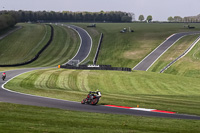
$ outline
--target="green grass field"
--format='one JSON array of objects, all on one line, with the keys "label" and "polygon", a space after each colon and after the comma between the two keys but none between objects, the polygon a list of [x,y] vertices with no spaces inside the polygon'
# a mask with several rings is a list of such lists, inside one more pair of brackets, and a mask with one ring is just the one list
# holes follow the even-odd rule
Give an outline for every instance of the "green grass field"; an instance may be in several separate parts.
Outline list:
[{"label": "green grass field", "polygon": [[31,72],[17,77],[4,86],[9,89],[25,93],[55,98],[76,101],[80,101],[86,97],[87,93],[91,90],[99,89],[102,93],[103,97],[99,104],[111,104],[115,105],[135,107],[138,105],[143,108],[157,109],[170,111],[174,111],[179,113],[192,114],[200,115],[200,90],[199,79],[190,78],[165,74],[154,73],[150,72],[142,72],[138,71],[134,72],[103,71],[70,70],[61,69],[48,69],[44,70],[40,70]]},{"label": "green grass field", "polygon": [[78,34],[74,31],[65,27],[53,25],[54,29],[54,37],[52,42],[36,61],[28,65],[26,65],[27,67],[44,66],[55,66],[60,65],[67,62],[69,60],[76,54],[78,49],[80,45],[80,40]]},{"label": "green grass field", "polygon": [[26,61],[32,59],[37,52],[47,43],[48,39],[50,36],[50,27],[45,25],[35,24],[18,24],[23,27],[23,28],[13,33],[0,41],[0,48],[1,46],[0,53],[1,53],[0,56],[1,56],[0,61],[0,65],[9,64],[21,63]]},{"label": "green grass field", "polygon": [[161,56],[149,70],[150,71],[156,72],[160,72],[160,70],[164,68],[164,67],[183,53],[184,53],[185,50],[197,39],[199,35],[192,35],[184,37],[181,39],[176,43],[169,49],[166,52],[166,53]]},{"label": "green grass field", "polygon": [[[1,47],[0,51],[1,55],[0,62],[1,65],[8,64],[22,63],[33,58],[42,47],[46,44],[49,39],[50,35],[50,27],[45,25],[35,24],[18,24],[23,27],[21,30],[19,30],[8,36],[4,39],[0,40],[0,47]],[[25,66],[26,67],[31,67],[52,66],[56,66],[65,63],[75,55],[78,49],[80,44],[80,40],[78,34],[74,31],[65,27],[64,27],[53,25],[54,29],[54,35],[52,43],[47,48],[40,56],[36,61],[32,63]],[[29,38],[31,39],[26,39]]]},{"label": "green grass field", "polygon": [[199,61],[200,57],[200,42],[198,42],[194,48],[183,58],[181,59],[165,71],[165,73],[167,73],[171,74],[184,76],[196,78],[200,78],[200,67],[199,69],[200,63]]},{"label": "green grass field", "polygon": [[[195,29],[190,29],[184,28],[184,24],[182,23],[148,23],[150,24],[142,23],[97,23],[97,27],[95,28],[87,28],[88,23],[84,24],[78,23],[76,25],[83,27],[85,29],[90,32],[91,30],[94,32],[99,33],[103,33],[104,37],[100,53],[99,55],[98,64],[106,64],[119,67],[128,67],[132,68],[154,49],[158,46],[167,38],[174,33],[192,31],[196,30],[200,30],[200,25],[198,24],[192,24],[197,28]],[[128,29],[129,27],[135,31],[135,32],[120,33],[119,31],[123,29],[123,28],[127,28]]]},{"label": "green grass field", "polygon": [[[199,82],[200,72],[199,67],[200,51],[200,42],[195,46],[189,54],[170,67],[165,73],[159,75],[158,71],[169,62],[181,53],[194,41],[197,36],[188,36],[181,39],[164,54],[149,71],[153,72],[134,71],[132,72],[108,71],[97,71],[75,70],[58,69],[54,68],[29,72],[18,77],[6,84],[6,88],[21,92],[43,96],[76,101],[80,101],[87,96],[88,91],[99,89],[102,93],[102,98],[99,104],[108,104],[121,105],[135,107],[138,105],[142,108],[147,108],[164,110],[187,114],[200,115],[200,87]],[[197,132],[200,130],[199,121],[187,120],[179,120],[131,116],[78,112],[47,108],[18,105],[12,104],[0,103],[0,132],[56,132],[87,132],[93,130],[99,129],[99,132],[173,132],[181,133],[186,132]],[[97,28],[87,28],[88,23],[75,23],[87,30],[92,37],[93,41],[93,47],[90,55],[86,60],[92,62],[101,32],[104,33],[104,37],[98,61],[98,64],[108,64],[119,67],[133,67],[168,37],[174,33],[188,31],[200,30],[200,24],[191,24],[197,29],[185,29],[181,23],[174,24],[154,23],[150,24],[140,23],[97,23]],[[78,35],[72,30],[59,26],[54,25],[55,33],[54,39],[52,43],[44,52],[38,60],[23,67],[54,66],[64,63],[74,55],[79,46],[80,41]],[[17,39],[18,33],[20,31],[22,35],[19,41],[23,40],[28,37],[23,32],[30,32],[32,28],[38,28],[44,34],[39,38],[32,38],[35,43],[30,45],[35,46],[44,36],[46,26],[23,24],[24,28],[6,38],[0,41],[0,47],[4,44],[10,46],[5,48],[16,52],[18,43],[11,47],[5,40],[8,39],[11,43],[13,39]],[[121,29],[130,27],[136,32],[130,33],[118,33]],[[5,59],[0,60],[0,62],[5,62],[10,63],[13,55],[9,54]],[[21,61],[23,56],[33,55],[24,52],[18,60],[12,60],[17,62]],[[0,72],[10,69],[17,69],[16,68],[0,68]],[[96,119],[95,123],[86,119]],[[90,127],[92,123],[95,127]]]},{"label": "green grass field", "polygon": [[12,133],[10,132],[21,133],[50,133],[81,132],[83,133],[88,132],[95,132],[106,133],[104,132],[115,133],[158,133],[162,132],[167,133],[198,133],[200,128],[200,121],[196,120],[185,120],[171,119],[161,118],[141,117],[137,116],[117,115],[108,114],[92,113],[73,111],[40,107],[28,106],[20,105],[5,103],[0,103],[0,132],[5,133]]}]

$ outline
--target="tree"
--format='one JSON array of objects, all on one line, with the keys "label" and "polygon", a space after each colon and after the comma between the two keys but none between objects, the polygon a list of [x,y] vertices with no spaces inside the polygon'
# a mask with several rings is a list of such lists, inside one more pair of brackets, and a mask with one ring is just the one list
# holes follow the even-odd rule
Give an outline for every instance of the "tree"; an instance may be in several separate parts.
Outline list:
[{"label": "tree", "polygon": [[122,16],[121,21],[124,22],[131,22],[132,18],[128,16]]},{"label": "tree", "polygon": [[142,15],[140,15],[139,18],[140,21],[143,21],[144,20],[144,16]]},{"label": "tree", "polygon": [[[132,20],[133,14],[119,11],[111,11],[103,12],[105,11],[95,12],[77,12],[65,11],[61,12],[49,11],[35,11],[37,12],[31,11],[26,11],[21,10],[17,11],[0,11],[0,14],[9,13],[11,13],[11,15],[14,19],[14,20],[11,18],[6,18],[9,19],[9,24],[14,22],[26,22],[30,21],[37,22],[59,21],[67,21],[72,22],[76,21],[81,22],[106,22],[104,21],[111,22],[131,22]],[[3,23],[5,22],[1,22],[1,25],[5,24]],[[4,19],[5,15],[4,17],[1,17],[1,19]],[[2,27],[4,27],[3,25]]]},{"label": "tree", "polygon": [[149,24],[152,20],[153,19],[151,15],[147,16],[147,19],[146,19]]},{"label": "tree", "polygon": [[3,30],[9,27],[13,27],[17,22],[17,18],[13,17],[13,14],[6,12],[4,13],[0,13],[0,30]]},{"label": "tree", "polygon": [[169,18],[168,16],[168,21],[171,22],[175,21],[174,20],[174,19],[171,15]]},{"label": "tree", "polygon": [[177,22],[182,22],[183,18],[182,20],[182,17],[178,16],[174,16],[174,21]]}]

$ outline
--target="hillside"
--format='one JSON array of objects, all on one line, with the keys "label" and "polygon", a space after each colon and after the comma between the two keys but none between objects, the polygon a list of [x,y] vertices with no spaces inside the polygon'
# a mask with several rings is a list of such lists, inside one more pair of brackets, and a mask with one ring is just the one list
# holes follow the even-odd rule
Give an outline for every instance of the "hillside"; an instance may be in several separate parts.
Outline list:
[{"label": "hillside", "polygon": [[50,36],[50,27],[45,25],[33,24],[17,24],[23,28],[11,34],[5,38],[1,40],[0,41],[0,48],[1,46],[0,53],[1,53],[0,56],[1,56],[0,60],[0,64],[3,65],[8,64],[12,64],[21,63],[29,60],[33,58],[36,54],[47,42]]},{"label": "hillside", "polygon": [[[114,66],[123,67],[133,67],[138,63],[147,55],[154,49],[158,46],[166,39],[171,35],[174,33],[180,32],[184,32],[196,30],[200,30],[198,27],[199,24],[193,24],[198,28],[190,30],[192,29],[190,29],[184,28],[184,24],[180,23],[170,24],[172,23],[148,23],[150,24],[142,23],[97,23],[97,27],[92,29],[86,26],[90,24],[81,24],[77,23],[76,25],[80,26],[84,28],[89,31],[93,30],[92,32],[96,31],[97,33],[101,33],[101,31],[104,35],[103,43],[102,44],[101,51],[99,55],[98,64],[109,64]],[[120,32],[123,28],[127,28],[128,29],[129,27],[135,31],[135,32],[120,33]],[[91,57],[90,60],[92,60]]]},{"label": "hillside", "polygon": [[[112,71],[73,70],[53,68],[42,70],[33,71],[19,76],[10,81],[5,87],[12,90],[30,94],[80,102],[87,95],[88,91],[99,89],[102,93],[102,97],[99,103],[101,105],[109,104],[134,107],[138,105],[142,108],[158,109],[193,115],[200,115],[200,91],[198,67],[199,53],[199,42],[196,46],[187,56],[180,60],[180,65],[175,64],[164,73],[158,73],[159,69],[166,64],[173,58],[184,50],[197,36],[188,36],[183,38],[174,45],[150,70],[154,72],[134,71],[130,72]],[[16,131],[23,132],[27,131],[44,132],[55,132],[76,131],[81,132],[95,130],[100,127],[100,132],[185,132],[199,132],[199,122],[200,121],[143,117],[122,115],[91,113],[64,110],[12,104],[4,103],[0,103],[1,110],[0,111],[1,120],[4,121],[0,125],[0,131],[6,131],[11,132]],[[92,61],[96,50],[100,33],[104,32],[104,39],[99,57],[98,64],[109,64],[114,66],[133,67],[149,53],[173,33],[179,32],[190,31],[189,29],[185,29],[182,24],[167,24],[121,23],[99,23],[96,28],[87,28],[88,23],[75,23],[87,30],[92,37],[93,41],[93,47],[90,55],[86,60]],[[23,67],[55,66],[64,62],[74,55],[80,43],[78,36],[73,30],[64,27],[53,25],[55,31],[55,35],[52,44],[42,54],[37,61]],[[119,33],[124,27],[130,27],[136,32]],[[14,51],[18,49],[17,44],[9,48]],[[39,26],[39,28],[44,35],[44,26]],[[10,53],[5,61],[13,59]],[[24,41],[27,36],[24,34],[20,41]],[[21,58],[25,55],[25,51],[17,61],[22,61]],[[199,30],[198,24],[194,24],[197,28],[192,30]],[[18,36],[15,34],[8,36],[12,40],[12,36]],[[36,25],[22,24],[30,27]],[[38,40],[35,44],[44,36],[40,36]],[[8,68],[0,68],[0,71]],[[8,69],[17,69],[15,67]],[[35,45],[29,45],[34,47]],[[89,120],[95,120],[94,122]],[[13,37],[15,39],[18,37]],[[189,72],[187,76],[186,73]]]},{"label": "hillside", "polygon": [[[25,62],[33,58],[44,46],[48,41],[50,37],[51,32],[49,26],[42,24],[21,24],[23,23],[17,25],[24,27],[23,28],[13,33],[0,41],[0,45],[1,49],[0,50],[1,55],[0,61],[0,65],[5,65],[21,63]],[[47,48],[40,56],[37,60],[32,63],[25,66],[26,67],[48,66],[56,66],[60,64],[62,64],[66,62],[73,57],[76,53],[80,44],[80,40],[76,32],[72,30],[65,27],[64,27],[53,25],[54,33],[53,40],[52,42]]]}]

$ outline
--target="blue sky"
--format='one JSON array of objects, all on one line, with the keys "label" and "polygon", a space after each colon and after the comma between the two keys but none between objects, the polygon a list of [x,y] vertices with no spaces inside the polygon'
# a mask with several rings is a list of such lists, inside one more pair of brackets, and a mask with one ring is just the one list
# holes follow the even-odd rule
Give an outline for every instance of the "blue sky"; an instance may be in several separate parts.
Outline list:
[{"label": "blue sky", "polygon": [[0,0],[0,10],[28,10],[39,11],[40,10],[53,11],[102,11],[100,10],[107,11],[123,11],[135,13],[136,20],[137,18],[138,20],[138,16],[142,14],[146,17],[145,18],[149,15],[153,15],[153,20],[158,20],[162,21],[167,19],[170,16],[179,16],[183,17],[188,16],[194,16],[200,14],[200,0]]}]

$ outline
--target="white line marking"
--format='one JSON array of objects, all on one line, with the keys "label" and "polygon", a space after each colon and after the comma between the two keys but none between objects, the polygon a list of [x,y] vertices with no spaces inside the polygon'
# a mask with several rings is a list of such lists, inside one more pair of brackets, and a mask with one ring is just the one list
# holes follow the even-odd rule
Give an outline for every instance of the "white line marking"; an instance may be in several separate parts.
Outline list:
[{"label": "white line marking", "polygon": [[171,35],[163,42],[156,48],[149,54],[141,61],[134,67],[131,69],[133,70],[139,65],[149,56],[156,50],[163,44],[173,36],[176,34],[173,34]]},{"label": "white line marking", "polygon": [[157,109],[152,109],[140,108],[129,108],[133,110],[148,111],[152,111]]},{"label": "white line marking", "polygon": [[[141,61],[134,67],[131,69],[133,70],[139,65],[147,58],[156,50],[168,40],[172,37],[177,34],[181,34],[180,33],[177,33],[173,34],[170,36],[162,43],[155,49],[149,54]],[[178,41],[182,38],[188,35],[187,33],[186,35],[184,35],[180,37],[169,47],[158,57],[157,57],[156,61],[155,59],[154,62],[144,71],[148,71],[148,70],[161,56],[170,48]],[[198,33],[194,33],[193,34],[189,34],[189,35],[200,34]]]},{"label": "white line marking", "polygon": [[147,72],[148,70],[160,57],[170,48],[178,41],[185,36],[187,36],[185,35],[183,36],[182,36],[178,39],[169,47],[156,59],[146,70]]},{"label": "white line marking", "polygon": [[62,65],[65,65],[69,63],[70,61],[74,59],[79,52],[81,47],[82,41],[82,39],[78,31],[72,27],[65,25],[63,26],[65,26],[72,29],[79,35],[80,41],[80,45],[78,50],[74,57]]},{"label": "white line marking", "polygon": [[[160,73],[162,73],[167,70],[170,66],[182,58],[190,52],[195,45],[199,42],[200,38],[200,35],[189,47],[188,49],[183,52],[183,54],[182,54],[176,58],[176,59],[171,62],[160,71]],[[172,64],[172,62],[173,62],[173,63]]]},{"label": "white line marking", "polygon": [[[73,25],[71,25],[77,27],[85,31],[88,35],[91,41],[91,45],[90,43],[91,46],[89,52],[85,58],[80,62],[78,64],[82,63],[89,55],[91,51],[92,47],[92,43],[93,43],[92,39],[88,32],[84,29],[80,27]],[[74,59],[79,52],[80,48],[81,48],[82,40],[82,39],[78,31],[72,27],[70,26],[64,25],[68,27],[69,27],[78,33],[79,36],[81,40],[80,44],[79,49],[74,57],[71,59],[66,63],[63,64],[66,64],[70,62],[70,61]]]},{"label": "white line marking", "polygon": [[[34,71],[34,70],[30,70],[25,72],[24,72],[17,75],[13,77],[7,81],[3,84],[2,84],[1,88],[2,86],[2,90],[3,89],[10,92],[24,95],[29,96],[31,96],[36,97],[49,99],[54,100],[64,101],[76,103],[81,103],[79,102],[71,101],[58,99],[54,98],[39,96],[30,94],[26,94],[24,93],[18,92],[11,90],[8,89],[3,86],[5,85],[11,80],[18,76],[29,72]],[[34,69],[36,70],[38,69]]]}]

